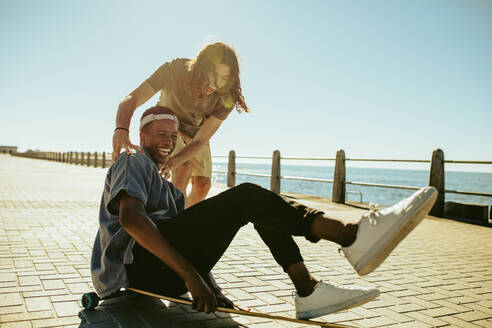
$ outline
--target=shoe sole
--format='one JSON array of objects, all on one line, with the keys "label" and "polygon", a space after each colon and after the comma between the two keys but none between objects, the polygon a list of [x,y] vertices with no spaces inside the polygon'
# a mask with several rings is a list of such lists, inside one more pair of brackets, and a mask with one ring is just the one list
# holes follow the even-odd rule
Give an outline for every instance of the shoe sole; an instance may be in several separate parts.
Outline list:
[{"label": "shoe sole", "polygon": [[296,319],[306,320],[341,311],[350,309],[355,307],[360,306],[376,298],[380,295],[380,292],[376,290],[374,294],[370,294],[362,295],[360,299],[357,299],[353,304],[351,300],[346,302],[331,306],[317,309],[308,311],[304,311],[299,314],[296,313]]},{"label": "shoe sole", "polygon": [[[432,194],[426,199],[416,212],[410,214],[408,219],[404,220],[402,224],[397,228],[398,230],[392,234],[391,238],[374,245],[368,253],[376,252],[373,256],[368,256],[366,260],[362,259],[358,262],[355,269],[361,277],[370,273],[380,266],[380,265],[390,254],[403,239],[422,221],[432,208],[438,196],[438,192],[434,189]],[[384,242],[384,246],[380,244]]]}]

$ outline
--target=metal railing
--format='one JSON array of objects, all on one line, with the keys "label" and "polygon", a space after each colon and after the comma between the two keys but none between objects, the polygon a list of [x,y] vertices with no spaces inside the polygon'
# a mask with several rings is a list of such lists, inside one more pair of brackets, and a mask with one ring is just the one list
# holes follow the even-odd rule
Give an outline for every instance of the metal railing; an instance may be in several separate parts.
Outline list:
[{"label": "metal railing", "polygon": [[[333,188],[332,201],[339,203],[344,203],[347,195],[346,185],[354,185],[368,187],[399,189],[410,190],[419,190],[420,187],[363,182],[346,180],[346,169],[345,165],[347,161],[358,162],[388,162],[411,163],[431,163],[429,179],[429,185],[434,186],[439,192],[439,196],[433,209],[430,213],[437,216],[442,216],[444,211],[444,194],[448,193],[472,196],[492,197],[492,193],[484,192],[455,190],[445,189],[444,184],[444,164],[470,164],[491,165],[492,161],[474,161],[452,160],[444,160],[444,154],[442,150],[438,149],[433,152],[431,160],[405,159],[386,159],[364,158],[345,158],[345,153],[342,149],[338,151],[335,158],[309,157],[297,157],[291,156],[281,157],[279,150],[275,150],[272,157],[262,156],[236,156],[234,151],[230,151],[229,156],[213,156],[216,158],[229,158],[227,171],[214,171],[214,173],[227,174],[227,186],[231,187],[235,185],[235,176],[247,176],[262,177],[271,179],[270,189],[276,193],[280,193],[281,180],[291,180],[326,183],[333,183]],[[326,179],[306,177],[290,176],[285,176],[280,174],[281,160],[325,161],[335,161],[334,179]],[[267,159],[272,161],[272,171],[271,175],[236,171],[236,159]]]},{"label": "metal railing", "polygon": [[[412,163],[431,163],[429,185],[434,186],[440,193],[431,214],[438,216],[442,216],[444,209],[444,194],[447,193],[473,196],[492,197],[492,193],[475,191],[452,190],[444,188],[444,164],[468,164],[491,165],[492,161],[444,160],[443,150],[437,149],[433,152],[431,160],[397,159],[353,158],[345,158],[344,150],[339,150],[334,158],[312,157],[301,157],[289,156],[281,157],[278,150],[274,151],[272,157],[266,156],[236,156],[234,151],[230,151],[229,156],[212,156],[216,158],[228,158],[228,171],[212,171],[214,173],[227,175],[227,186],[231,187],[235,185],[235,178],[240,175],[253,177],[270,178],[270,189],[276,193],[280,193],[281,180],[293,180],[310,182],[333,183],[332,201],[338,203],[345,203],[347,193],[345,185],[354,185],[367,187],[390,188],[395,189],[416,190],[420,187],[372,183],[346,180],[346,169],[345,165],[347,161],[358,162],[389,162]],[[112,162],[110,153],[86,152],[58,152],[30,151],[25,153],[15,153],[11,155],[49,160],[59,162],[104,168],[110,166]],[[314,161],[335,161],[334,179],[327,179],[280,175],[281,160]],[[271,174],[266,174],[236,171],[236,159],[271,160]]]}]

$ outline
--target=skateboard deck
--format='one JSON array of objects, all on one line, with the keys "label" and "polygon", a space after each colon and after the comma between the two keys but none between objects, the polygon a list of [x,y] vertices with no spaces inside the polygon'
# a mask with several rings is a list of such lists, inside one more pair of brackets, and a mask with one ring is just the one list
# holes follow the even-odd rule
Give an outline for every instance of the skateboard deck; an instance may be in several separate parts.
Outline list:
[{"label": "skateboard deck", "polygon": [[[288,317],[269,314],[257,312],[249,311],[237,308],[238,309],[234,309],[222,307],[217,307],[217,311],[236,314],[250,316],[266,318],[268,319],[285,321],[317,326],[321,327],[342,328],[353,328],[345,325],[322,322],[318,321],[297,319]],[[137,293],[177,303],[192,306],[192,301],[180,298],[175,298],[161,295],[137,289],[128,287],[126,289]]]}]

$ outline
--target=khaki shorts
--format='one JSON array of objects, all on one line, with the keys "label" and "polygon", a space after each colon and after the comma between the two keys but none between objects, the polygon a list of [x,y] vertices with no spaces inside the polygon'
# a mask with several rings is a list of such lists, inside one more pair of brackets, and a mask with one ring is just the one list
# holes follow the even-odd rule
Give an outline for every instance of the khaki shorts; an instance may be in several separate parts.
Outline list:
[{"label": "khaki shorts", "polygon": [[[190,160],[192,167],[192,176],[196,176],[207,177],[211,178],[212,174],[212,167],[211,152],[209,142],[203,146],[195,156]],[[174,152],[173,150],[173,155],[178,154],[186,145],[181,135],[179,133]]]}]

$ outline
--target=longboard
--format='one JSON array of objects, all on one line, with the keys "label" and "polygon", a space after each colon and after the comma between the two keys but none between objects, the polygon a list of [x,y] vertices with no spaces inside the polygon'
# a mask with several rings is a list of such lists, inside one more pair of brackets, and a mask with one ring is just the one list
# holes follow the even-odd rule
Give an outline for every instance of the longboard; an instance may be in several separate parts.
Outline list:
[{"label": "longboard", "polygon": [[[282,316],[250,311],[238,308],[233,309],[222,307],[217,307],[216,311],[235,314],[265,318],[273,320],[278,320],[322,327],[335,328],[354,328],[350,326],[340,324],[336,324],[318,321],[298,319]],[[126,287],[127,290],[140,294],[172,302],[192,306],[192,301],[187,299],[170,297],[157,294],[150,292],[129,287]],[[93,292],[83,294],[81,302],[84,309],[89,310],[94,309],[98,305],[100,300],[97,294]],[[104,299],[116,297],[124,294],[124,291],[120,291]]]},{"label": "longboard", "polygon": [[[269,314],[257,312],[249,311],[241,309],[234,309],[222,307],[217,307],[217,311],[236,314],[249,316],[260,317],[275,320],[279,320],[317,326],[321,327],[338,328],[353,328],[345,325],[335,324],[317,321],[297,319],[288,317]],[[126,289],[137,293],[177,303],[192,306],[192,301],[186,299],[169,297],[133,288],[127,286]]]}]

